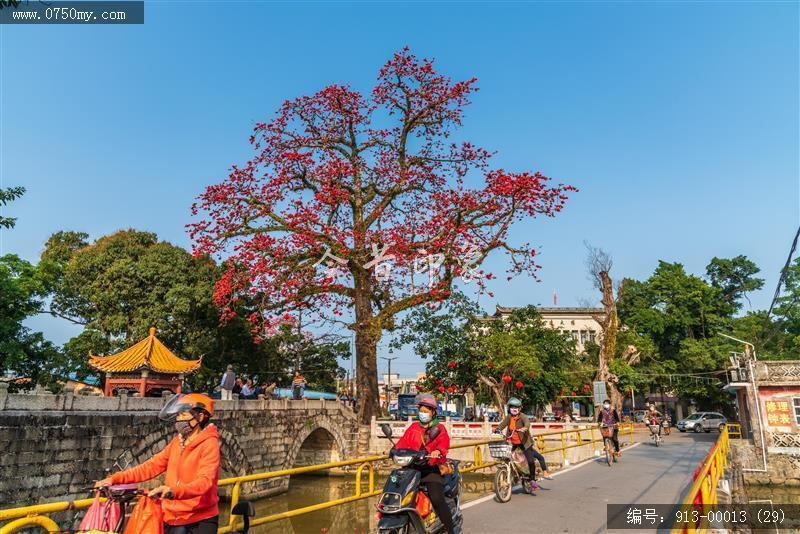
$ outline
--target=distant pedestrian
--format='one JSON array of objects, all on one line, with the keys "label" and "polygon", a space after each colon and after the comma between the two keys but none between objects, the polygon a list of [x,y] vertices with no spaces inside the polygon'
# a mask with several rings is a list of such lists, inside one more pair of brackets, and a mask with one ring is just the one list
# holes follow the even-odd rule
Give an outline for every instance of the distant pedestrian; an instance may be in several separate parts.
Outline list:
[{"label": "distant pedestrian", "polygon": [[246,382],[242,386],[240,394],[240,398],[249,399],[253,398],[253,384],[252,379],[248,378]]},{"label": "distant pedestrian", "polygon": [[233,388],[232,389],[232,393],[235,394],[241,394],[242,389],[243,385],[243,382],[241,378],[237,378]]},{"label": "distant pedestrian", "polygon": [[306,385],[306,381],[305,379],[299,370],[295,370],[294,377],[292,383],[292,396],[293,400],[301,400],[303,396]]},{"label": "distant pedestrian", "polygon": [[236,383],[236,379],[235,374],[233,371],[233,367],[229,364],[227,367],[227,369],[223,375],[220,383],[221,395],[221,400],[232,400],[232,391]]}]

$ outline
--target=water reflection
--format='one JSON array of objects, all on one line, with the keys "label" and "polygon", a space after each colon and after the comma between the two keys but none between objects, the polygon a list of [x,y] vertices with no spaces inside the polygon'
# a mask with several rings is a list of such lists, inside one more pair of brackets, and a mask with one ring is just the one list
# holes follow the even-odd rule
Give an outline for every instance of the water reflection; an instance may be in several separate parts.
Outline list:
[{"label": "water reflection", "polygon": [[[377,521],[375,507],[378,497],[371,498],[252,528],[252,534],[364,534],[375,532],[377,528]],[[355,491],[354,476],[294,476],[291,480],[289,493],[254,502],[258,517],[284,512],[322,502],[353,495]],[[468,501],[492,492],[492,478],[488,475],[469,473],[464,476],[464,500]],[[383,484],[383,477],[378,476],[376,482],[376,487],[380,488]],[[228,517],[227,508],[220,513],[223,520]]]}]

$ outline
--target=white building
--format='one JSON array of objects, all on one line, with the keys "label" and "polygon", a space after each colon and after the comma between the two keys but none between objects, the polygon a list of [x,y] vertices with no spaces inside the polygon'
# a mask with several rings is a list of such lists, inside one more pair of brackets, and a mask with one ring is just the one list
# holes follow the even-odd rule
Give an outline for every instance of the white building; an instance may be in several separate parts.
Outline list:
[{"label": "white building", "polygon": [[[561,307],[542,307],[537,309],[548,326],[561,331],[572,337],[576,342],[579,351],[584,351],[587,343],[591,342],[599,344],[602,333],[600,321],[605,317],[603,308]],[[492,317],[497,318],[506,318],[517,308],[497,305],[496,310]]]}]

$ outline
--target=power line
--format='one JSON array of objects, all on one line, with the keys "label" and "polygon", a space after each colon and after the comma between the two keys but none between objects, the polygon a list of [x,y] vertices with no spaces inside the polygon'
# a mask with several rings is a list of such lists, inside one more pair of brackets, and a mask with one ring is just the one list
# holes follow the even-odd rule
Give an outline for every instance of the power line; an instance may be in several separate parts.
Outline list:
[{"label": "power line", "polygon": [[768,320],[780,294],[781,287],[785,280],[788,274],[792,258],[797,247],[798,239],[800,236],[800,226],[798,229],[794,237],[787,260],[781,272],[775,292],[767,315]]}]

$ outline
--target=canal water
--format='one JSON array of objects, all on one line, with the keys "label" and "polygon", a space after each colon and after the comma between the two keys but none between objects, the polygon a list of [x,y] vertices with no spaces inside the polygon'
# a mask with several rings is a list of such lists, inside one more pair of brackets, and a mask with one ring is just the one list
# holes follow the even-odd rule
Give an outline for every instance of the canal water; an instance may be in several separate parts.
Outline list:
[{"label": "canal water", "polygon": [[[251,528],[250,532],[254,534],[368,534],[376,531],[377,520],[375,506],[379,496],[370,498],[272,523]],[[254,502],[257,517],[261,517],[353,495],[355,491],[354,476],[292,476],[290,484],[290,492]],[[492,478],[486,474],[468,473],[464,475],[464,503],[492,492]],[[225,507],[219,516],[224,520],[228,519],[227,505],[220,504]],[[383,486],[384,476],[377,476],[376,489]]]}]

